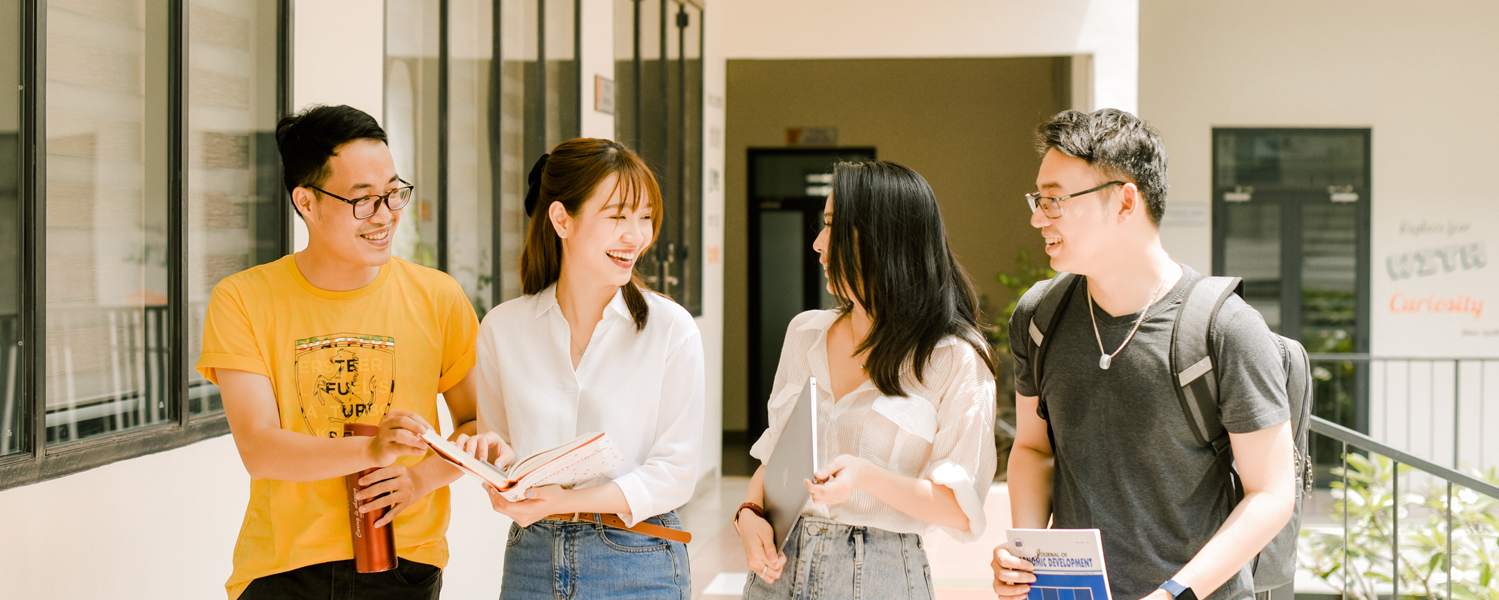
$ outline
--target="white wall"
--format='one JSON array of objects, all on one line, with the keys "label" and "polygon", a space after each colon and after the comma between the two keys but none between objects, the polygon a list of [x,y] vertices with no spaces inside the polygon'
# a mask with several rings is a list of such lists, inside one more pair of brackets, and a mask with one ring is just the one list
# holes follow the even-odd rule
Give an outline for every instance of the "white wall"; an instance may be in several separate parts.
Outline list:
[{"label": "white wall", "polygon": [[732,23],[726,15],[729,2],[714,3],[709,0],[703,14],[705,21],[703,135],[701,146],[703,150],[703,239],[697,248],[704,248],[702,316],[697,320],[704,343],[707,393],[704,430],[704,449],[699,473],[719,472],[722,460],[723,399],[724,311],[724,262],[723,258],[725,206],[723,179],[725,167],[724,139],[725,115],[726,67],[723,39],[728,36],[727,24]]},{"label": "white wall", "polygon": [[1056,55],[1092,55],[1093,106],[1136,111],[1139,0],[937,0],[919,3],[905,0],[823,0],[812,2],[793,0],[729,0],[710,5],[710,11],[723,13],[724,56],[729,59],[784,59],[985,57]]},{"label": "white wall", "polygon": [[[1140,114],[1160,129],[1171,152],[1171,205],[1194,204],[1205,211],[1211,203],[1211,130],[1215,127],[1364,127],[1372,129],[1372,352],[1377,355],[1499,357],[1499,275],[1489,261],[1499,249],[1499,190],[1486,185],[1483,178],[1494,170],[1493,140],[1499,139],[1499,122],[1487,116],[1499,91],[1499,74],[1486,58],[1499,54],[1499,39],[1489,29],[1499,18],[1499,4],[1481,0],[1453,1],[1437,6],[1390,1],[1208,3],[1189,0],[1142,0],[1140,18]],[[1427,394],[1425,365],[1416,365],[1411,397],[1406,398],[1403,367],[1374,396],[1372,432],[1438,460],[1451,458],[1452,407],[1450,395]],[[1499,386],[1488,383],[1488,398],[1477,397],[1477,367],[1466,367],[1464,409],[1464,461],[1477,457],[1477,431],[1499,431]],[[1167,248],[1176,257],[1205,272],[1211,267],[1211,229],[1205,225],[1162,228]],[[1430,273],[1392,277],[1390,263],[1407,257],[1428,262]],[[1437,251],[1475,247],[1486,253],[1484,260],[1463,262],[1459,252],[1445,265]],[[1456,306],[1434,303],[1404,305],[1405,300],[1463,300]],[[1489,444],[1486,460],[1499,464],[1499,444]],[[1450,367],[1436,378],[1451,384]],[[1417,419],[1411,435],[1404,434],[1408,420]],[[1483,311],[1441,310],[1479,307]],[[1395,393],[1386,406],[1384,391]]]}]

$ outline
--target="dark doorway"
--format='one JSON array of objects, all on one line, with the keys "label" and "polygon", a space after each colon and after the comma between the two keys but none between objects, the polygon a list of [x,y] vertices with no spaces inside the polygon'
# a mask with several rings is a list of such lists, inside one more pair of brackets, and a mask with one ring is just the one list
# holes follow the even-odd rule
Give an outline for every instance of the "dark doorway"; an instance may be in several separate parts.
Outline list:
[{"label": "dark doorway", "polygon": [[[1368,363],[1326,359],[1331,354],[1367,354],[1370,340],[1370,155],[1371,132],[1367,129],[1214,129],[1213,273],[1244,277],[1244,299],[1261,313],[1272,330],[1301,342],[1314,355],[1313,362],[1324,374],[1316,378],[1313,414],[1361,431],[1368,431]],[[1340,461],[1341,451],[1329,438],[1314,438],[1313,457],[1324,471]]]},{"label": "dark doorway", "polygon": [[748,154],[748,288],[749,292],[748,345],[748,432],[752,442],[767,426],[767,404],[787,326],[796,315],[807,310],[833,307],[833,298],[827,293],[820,264],[812,245],[821,228],[823,208],[831,189],[831,173],[836,162],[873,160],[875,148],[779,149],[749,149]]}]

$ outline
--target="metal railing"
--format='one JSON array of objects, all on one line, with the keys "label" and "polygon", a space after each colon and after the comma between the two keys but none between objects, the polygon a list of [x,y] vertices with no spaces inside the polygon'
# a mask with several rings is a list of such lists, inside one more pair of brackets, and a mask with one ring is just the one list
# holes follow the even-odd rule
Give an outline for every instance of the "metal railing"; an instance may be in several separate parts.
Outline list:
[{"label": "metal railing", "polygon": [[[1356,485],[1381,485],[1381,481],[1350,482],[1350,458],[1366,453],[1382,456],[1389,460],[1389,505],[1390,597],[1399,599],[1403,580],[1401,544],[1401,514],[1412,505],[1401,492],[1401,466],[1416,469],[1446,486],[1442,511],[1427,517],[1445,518],[1445,530],[1440,538],[1428,535],[1422,538],[1429,545],[1445,540],[1445,552],[1425,557],[1429,576],[1440,566],[1445,568],[1446,598],[1453,598],[1454,565],[1453,543],[1458,534],[1454,529],[1454,486],[1459,486],[1499,501],[1499,486],[1379,442],[1368,436],[1323,418],[1314,416],[1310,425],[1310,431],[1340,444],[1342,460],[1341,478],[1342,488],[1342,552],[1341,573],[1343,598],[1357,597],[1351,587],[1356,577],[1383,579],[1372,559],[1358,565],[1351,549],[1350,490]],[[1378,506],[1360,506],[1376,513],[1383,510],[1382,500]],[[1373,527],[1378,518],[1371,518],[1368,526]],[[1499,578],[1486,585],[1499,586]],[[1385,498],[1381,489],[1374,497]],[[1384,593],[1368,594],[1382,598]],[[1488,534],[1492,537],[1497,532],[1490,530]],[[1383,470],[1376,462],[1376,471]],[[1413,511],[1406,510],[1408,519]],[[1406,596],[1420,595],[1407,592]]]},{"label": "metal railing", "polygon": [[[1485,440],[1484,432],[1489,420],[1497,421],[1489,426],[1499,427],[1499,415],[1490,415],[1490,406],[1499,406],[1499,387],[1488,384],[1491,379],[1499,383],[1499,357],[1410,357],[1328,353],[1311,355],[1314,390],[1313,414],[1352,430],[1367,432],[1369,438],[1392,447],[1400,447],[1425,459],[1460,470],[1465,464],[1481,468],[1499,464],[1499,446]],[[1323,466],[1337,462],[1336,447],[1323,440],[1312,453]]]},{"label": "metal railing", "polygon": [[[73,441],[84,437],[163,422],[171,418],[169,406],[172,371],[168,329],[168,312],[165,306],[56,310],[48,315],[60,323],[56,331],[49,331],[49,365],[22,364],[19,315],[0,315],[0,402],[0,455],[23,451],[24,433],[30,425],[27,415],[37,408],[33,400],[22,396],[20,383],[25,369],[44,369],[50,386],[47,400],[43,405],[46,431],[29,433],[45,435],[49,442]],[[194,372],[189,377],[186,409],[195,414],[219,409],[216,389]],[[192,311],[196,333],[201,327],[201,311]]]}]

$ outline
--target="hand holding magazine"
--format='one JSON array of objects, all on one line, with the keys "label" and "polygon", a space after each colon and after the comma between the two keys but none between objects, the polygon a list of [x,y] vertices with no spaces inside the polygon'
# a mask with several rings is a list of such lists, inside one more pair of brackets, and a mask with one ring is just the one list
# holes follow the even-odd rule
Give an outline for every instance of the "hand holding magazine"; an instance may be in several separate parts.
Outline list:
[{"label": "hand holding magazine", "polygon": [[1028,600],[1107,600],[1111,598],[1101,543],[1100,531],[1096,529],[1008,529],[1007,539],[1011,553],[1033,563],[1036,581],[1030,584]]},{"label": "hand holding magazine", "polygon": [[437,454],[465,471],[478,477],[493,487],[507,500],[513,502],[524,499],[527,491],[534,487],[549,485],[571,486],[597,478],[623,463],[623,457],[605,433],[589,433],[564,444],[518,460],[507,470],[473,457],[432,429],[421,436]]}]

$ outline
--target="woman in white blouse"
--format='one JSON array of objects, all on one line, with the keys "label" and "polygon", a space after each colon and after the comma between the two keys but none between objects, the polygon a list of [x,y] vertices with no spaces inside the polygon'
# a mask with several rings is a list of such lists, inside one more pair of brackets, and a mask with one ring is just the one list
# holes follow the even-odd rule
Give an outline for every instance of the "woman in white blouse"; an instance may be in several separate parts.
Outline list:
[{"label": "woman in white blouse", "polygon": [[825,456],[833,457],[815,475],[825,483],[806,482],[813,501],[800,517],[782,555],[776,550],[771,526],[763,517],[763,467],[756,473],[735,520],[751,571],[744,598],[933,598],[930,571],[919,536],[935,525],[960,541],[975,541],[985,528],[983,505],[996,470],[994,358],[977,325],[977,301],[973,286],[950,252],[935,196],[920,174],[892,162],[839,163],[824,214],[825,227],[814,242],[829,281],[828,290],[842,302],[842,308],[798,314],[788,327],[769,403],[769,426],[750,453],[766,463],[809,376],[815,377]]},{"label": "woman in white blouse", "polygon": [[557,446],[589,432],[606,432],[625,458],[624,464],[597,480],[568,489],[550,486],[533,489],[530,498],[510,503],[490,489],[493,508],[513,519],[505,559],[501,598],[691,598],[685,535],[674,512],[690,498],[696,478],[704,410],[703,349],[695,322],[684,308],[649,290],[634,274],[635,261],[647,251],[659,230],[663,207],[660,190],[650,170],[636,154],[609,139],[575,139],[559,145],[532,169],[526,207],[532,218],[521,262],[523,296],[495,307],[483,320],[478,343],[480,439],[465,444],[479,456],[498,456],[500,464]]}]

